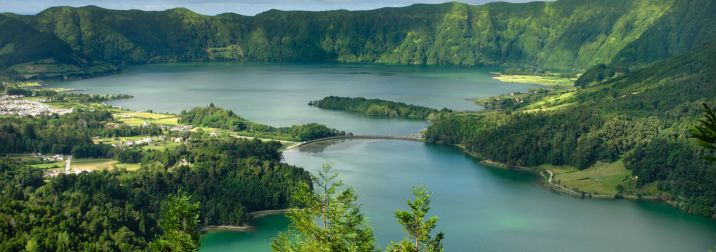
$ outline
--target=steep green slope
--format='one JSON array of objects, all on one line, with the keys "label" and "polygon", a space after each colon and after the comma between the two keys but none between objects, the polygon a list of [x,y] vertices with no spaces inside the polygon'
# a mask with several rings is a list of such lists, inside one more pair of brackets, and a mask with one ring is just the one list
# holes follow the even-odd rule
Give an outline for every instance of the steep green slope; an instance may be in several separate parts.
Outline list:
[{"label": "steep green slope", "polygon": [[46,33],[40,32],[28,25],[12,18],[0,14],[0,29],[3,34],[0,38],[0,68],[5,68],[20,63],[41,59],[53,60],[59,63],[77,65],[85,63],[76,55],[75,55],[70,46],[50,33]]},{"label": "steep green slope", "polygon": [[117,71],[116,67],[98,62],[89,61],[80,53],[75,52],[68,44],[51,33],[39,31],[33,27],[18,20],[18,16],[0,14],[0,30],[2,34],[0,38],[0,78],[21,79],[59,79],[92,76]]},{"label": "steep green slope", "polygon": [[619,65],[626,66],[648,62],[654,62],[677,54],[686,52],[710,42],[713,43],[713,39],[716,35],[716,2],[709,0],[695,0],[691,1],[675,1],[665,14],[651,25],[638,39],[621,50],[616,56],[613,62]]},{"label": "steep green slope", "polygon": [[[461,113],[445,114],[427,130],[426,137],[429,141],[463,145],[467,150],[485,158],[517,166],[560,165],[569,165],[584,169],[588,169],[599,161],[611,162],[622,159],[633,176],[622,181],[623,187],[636,189],[655,184],[661,190],[673,196],[672,200],[680,207],[694,213],[713,216],[716,205],[716,171],[713,165],[700,157],[703,150],[695,146],[689,138],[688,128],[694,124],[701,113],[700,104],[705,102],[713,106],[716,95],[716,44],[712,43],[693,52],[664,61],[595,86],[574,91],[568,95],[562,93],[537,100],[513,110],[476,113]],[[559,98],[569,100],[553,109],[534,110],[532,104],[546,104],[545,100],[555,100]]]},{"label": "steep green slope", "polygon": [[329,11],[317,12],[272,10],[252,17],[230,14],[204,16],[185,9],[175,9],[164,11],[109,10],[91,6],[79,8],[63,7],[50,8],[34,16],[17,17],[42,32],[51,32],[71,46],[74,51],[93,59],[117,64],[217,60],[378,62],[382,63],[525,66],[571,69],[585,69],[595,64],[619,62],[633,68],[691,50],[714,36],[716,6],[711,1],[699,0],[596,0],[592,1],[560,0],[555,2],[535,2],[523,4],[495,3],[476,6],[458,3],[431,5],[420,4],[401,8],[385,8],[367,11]]},{"label": "steep green slope", "polygon": [[59,39],[50,33],[39,32],[33,27],[12,18],[0,14],[0,29],[4,33],[0,38],[0,66],[9,66],[35,59],[52,59],[58,62],[69,64],[84,64],[81,60],[64,41]]}]

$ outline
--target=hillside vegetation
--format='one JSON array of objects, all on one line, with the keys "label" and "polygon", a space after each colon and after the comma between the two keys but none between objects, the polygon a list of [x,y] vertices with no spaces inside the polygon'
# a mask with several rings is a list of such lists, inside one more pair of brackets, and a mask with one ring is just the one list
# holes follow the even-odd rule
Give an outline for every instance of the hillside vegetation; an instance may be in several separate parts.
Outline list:
[{"label": "hillside vegetation", "polygon": [[90,62],[79,53],[73,51],[69,45],[51,33],[39,31],[31,26],[11,17],[0,15],[0,30],[3,34],[0,38],[0,78],[25,79],[59,79],[69,77],[84,77],[96,75],[108,72],[116,71],[116,67],[106,64],[96,64]]},{"label": "hillside vegetation", "polygon": [[[399,118],[424,120],[441,111],[431,108],[398,102],[389,101],[377,99],[368,99],[360,97],[353,98],[349,97],[344,97],[331,96],[318,100],[309,102],[308,105],[318,107],[324,109],[335,110],[358,113],[374,117]],[[443,108],[442,112],[448,112],[449,110]]]},{"label": "hillside vegetation", "polygon": [[216,107],[212,104],[206,107],[196,107],[188,111],[182,111],[177,122],[184,124],[189,124],[195,126],[218,128],[233,131],[240,135],[245,136],[268,138],[289,141],[307,141],[322,138],[343,135],[347,133],[330,128],[322,124],[312,123],[287,127],[274,127],[253,122],[239,116],[231,111]]},{"label": "hillside vegetation", "polygon": [[476,6],[458,3],[431,5],[420,4],[401,8],[385,8],[367,11],[329,11],[317,12],[272,10],[251,17],[228,13],[215,16],[204,16],[182,8],[163,11],[109,10],[93,6],[77,8],[53,7],[32,16],[5,14],[4,19],[20,20],[44,36],[49,46],[38,56],[32,48],[14,48],[8,44],[20,45],[24,39],[16,36],[5,37],[0,46],[8,56],[0,57],[0,64],[4,67],[20,63],[32,62],[50,57],[61,62],[70,62],[75,65],[72,55],[80,55],[85,62],[106,62],[114,65],[188,61],[229,60],[315,62],[319,61],[368,62],[404,64],[528,66],[568,69],[585,69],[596,64],[618,63],[632,68],[654,62],[695,48],[716,35],[716,2],[705,0],[636,0],[632,1],[610,0],[583,1],[561,0],[554,2],[536,2],[521,4],[495,3]]},{"label": "hillside vegetation", "polygon": [[[502,107],[502,111],[445,114],[428,128],[426,135],[427,141],[462,145],[468,151],[485,158],[516,166],[566,165],[588,170],[599,161],[610,163],[621,159],[632,176],[622,180],[620,185],[637,193],[643,187],[656,184],[658,189],[669,194],[674,204],[690,212],[710,216],[714,215],[716,204],[716,171],[711,163],[701,158],[704,150],[695,145],[688,132],[701,115],[701,102],[713,106],[716,95],[716,45],[712,44],[687,54],[667,60],[597,85],[567,92],[568,96],[563,92],[533,100],[526,99],[526,105]],[[555,100],[555,97],[569,97],[567,103],[550,104],[544,100]],[[549,106],[558,106],[555,110]]]}]

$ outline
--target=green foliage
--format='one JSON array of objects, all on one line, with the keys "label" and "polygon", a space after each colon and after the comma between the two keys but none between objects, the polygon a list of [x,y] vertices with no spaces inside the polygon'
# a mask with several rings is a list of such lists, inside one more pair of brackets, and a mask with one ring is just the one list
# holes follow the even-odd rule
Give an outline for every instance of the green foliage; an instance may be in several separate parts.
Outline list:
[{"label": "green foliage", "polygon": [[7,89],[6,94],[9,95],[17,95],[28,96],[32,96],[33,92],[30,90],[18,88],[9,88],[11,89]]},{"label": "green foliage", "polygon": [[677,206],[690,212],[712,217],[716,204],[716,174],[711,164],[699,157],[705,155],[713,155],[711,150],[697,149],[691,144],[688,130],[702,113],[698,108],[704,101],[712,106],[716,95],[716,74],[711,69],[716,68],[716,47],[712,43],[699,49],[601,83],[574,91],[571,105],[550,111],[528,111],[521,109],[550,98],[527,100],[525,105],[508,107],[503,111],[494,111],[475,113],[454,113],[442,115],[428,129],[425,134],[427,141],[461,145],[469,152],[484,158],[504,163],[511,166],[570,165],[584,170],[599,161],[613,162],[621,158],[637,180],[635,185],[640,186],[655,183],[660,190],[673,196]]},{"label": "green foliage", "polygon": [[311,186],[307,184],[302,184],[293,198],[298,209],[293,209],[288,213],[288,217],[291,221],[290,231],[278,235],[272,243],[273,251],[374,251],[374,239],[372,230],[368,225],[366,220],[357,203],[357,197],[353,189],[345,187],[342,181],[337,179],[338,174],[330,172],[331,166],[326,163],[323,168],[313,180],[315,192],[311,191]]},{"label": "green foliage", "polygon": [[[704,113],[703,118],[699,120],[699,125],[693,127],[690,130],[693,138],[697,139],[699,145],[704,148],[712,150],[716,150],[716,115],[712,109],[707,105],[703,103],[704,109]],[[712,160],[716,160],[716,157],[711,156],[706,158],[708,158]]]},{"label": "green foliage", "polygon": [[144,135],[158,135],[164,132],[162,128],[154,125],[135,127],[126,126],[108,127],[107,123],[112,120],[112,115],[109,111],[95,110],[91,111],[79,109],[74,112],[62,116],[52,115],[45,115],[32,118],[7,117],[0,120],[0,154],[15,153],[30,153],[37,152],[41,153],[70,154],[80,157],[113,157],[115,150],[110,146],[92,143],[92,137],[98,136],[107,137],[133,136]]},{"label": "green foliage", "polygon": [[198,238],[199,212],[199,203],[191,202],[191,196],[183,192],[180,192],[175,195],[170,195],[165,205],[162,206],[160,224],[161,228],[166,232],[173,230],[193,234]]},{"label": "green foliage", "polygon": [[410,211],[400,210],[396,210],[395,215],[398,222],[402,226],[408,237],[398,243],[393,243],[388,247],[387,251],[411,251],[418,252],[422,251],[429,252],[438,252],[443,251],[442,244],[444,237],[444,233],[439,232],[433,238],[431,232],[437,226],[438,217],[434,216],[426,217],[430,209],[430,199],[431,195],[425,187],[413,187],[413,194],[416,199],[406,202],[410,208]]},{"label": "green foliage", "polygon": [[156,240],[152,242],[149,246],[153,251],[198,251],[199,237],[198,229],[200,213],[199,203],[191,202],[191,196],[182,192],[170,196],[162,207],[159,224],[164,233]]},{"label": "green foliage", "polygon": [[290,127],[282,127],[278,128],[249,121],[235,114],[231,110],[226,110],[216,107],[212,104],[206,107],[198,107],[194,108],[189,111],[181,111],[180,116],[179,123],[197,126],[210,127],[230,130],[239,132],[242,134],[248,134],[260,137],[269,137],[275,139],[294,141],[306,141],[321,138],[340,135],[345,135],[345,133],[319,124],[313,123],[301,125],[294,125]]},{"label": "green foliage", "polygon": [[68,64],[81,64],[83,63],[73,51],[69,45],[51,33],[39,31],[33,27],[14,18],[0,14],[0,28],[3,32],[3,36],[0,39],[0,68],[5,68],[16,64],[45,59],[50,59]]},{"label": "green foliage", "polygon": [[[317,62],[325,61],[447,65],[493,65],[519,67],[540,67],[576,70],[599,64],[616,63],[630,68],[655,62],[693,49],[706,43],[716,35],[716,3],[700,0],[627,1],[611,0],[585,1],[564,0],[552,2],[537,2],[521,4],[494,3],[476,6],[459,3],[428,5],[421,4],[400,8],[386,8],[368,11],[335,11],[313,12],[272,10],[250,17],[227,13],[215,16],[204,16],[182,8],[160,11],[108,10],[93,6],[81,7],[53,7],[32,16],[4,15],[0,18],[0,29],[11,35],[0,38],[0,67],[4,68],[23,63],[30,63],[46,69],[44,75],[14,75],[18,77],[40,78],[45,77],[62,78],[61,71],[89,75],[117,70],[93,61],[107,62],[115,65],[189,61],[229,60]],[[11,71],[26,72],[38,67],[21,67]],[[44,65],[46,58],[55,63]]]},{"label": "green foliage", "polygon": [[[426,107],[411,105],[400,102],[395,102],[377,99],[367,99],[360,97],[355,98],[330,96],[316,101],[311,101],[308,105],[325,109],[336,110],[359,113],[376,117],[400,118],[415,119],[428,119],[432,114],[440,112],[438,110]],[[446,109],[443,109],[442,112],[450,112]]]},{"label": "green foliage", "polygon": [[578,78],[574,85],[578,87],[585,87],[589,85],[596,84],[621,76],[628,73],[628,69],[617,67],[612,66],[608,66],[604,64],[598,64],[591,67],[583,74]]},{"label": "green foliage", "polygon": [[[43,171],[32,167],[25,159],[0,158],[0,224],[0,251],[16,251],[24,248],[39,251],[68,251],[91,250],[134,251],[147,249],[151,244],[154,251],[196,250],[197,244],[196,225],[239,225],[250,221],[249,211],[286,208],[296,187],[309,179],[309,174],[301,169],[281,163],[280,143],[230,138],[207,137],[198,133],[191,136],[192,141],[174,148],[162,150],[147,150],[128,148],[116,149],[106,145],[92,144],[91,135],[124,135],[161,133],[161,127],[129,127],[105,128],[112,117],[111,112],[98,111],[79,111],[61,116],[42,116],[34,118],[7,117],[0,120],[0,147],[3,155],[39,151],[61,153],[70,152],[77,157],[107,155],[109,151],[115,158],[123,161],[142,162],[142,168],[133,172],[116,169],[77,174],[60,174],[55,177],[43,177]],[[200,202],[190,204],[188,195]],[[187,193],[169,197],[179,190]],[[170,202],[162,205],[168,197]]]},{"label": "green foliage", "polygon": [[101,131],[104,127],[103,122],[111,118],[111,113],[100,111],[78,111],[60,117],[56,115],[48,116],[42,116],[35,118],[21,118],[13,117],[0,119],[0,153],[25,153],[36,152],[47,153],[70,154],[75,147],[93,144],[91,139],[92,133]]}]

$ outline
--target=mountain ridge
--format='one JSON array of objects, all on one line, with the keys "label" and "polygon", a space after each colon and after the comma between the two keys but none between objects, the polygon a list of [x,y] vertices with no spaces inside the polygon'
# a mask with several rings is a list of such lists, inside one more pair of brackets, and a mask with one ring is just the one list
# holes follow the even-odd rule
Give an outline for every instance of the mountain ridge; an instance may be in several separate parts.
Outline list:
[{"label": "mountain ridge", "polygon": [[19,20],[41,32],[53,34],[68,45],[87,62],[104,62],[116,65],[200,61],[359,62],[394,64],[529,67],[575,70],[581,71],[597,64],[616,64],[635,69],[693,49],[716,38],[716,3],[702,0],[642,0],[626,1],[606,0],[586,1],[560,0],[555,2],[497,3],[474,5],[454,2],[439,4],[417,4],[409,6],[356,11],[337,10],[316,12],[270,10],[253,16],[225,13],[213,16],[202,15],[185,8],[178,8],[161,11],[113,10],[93,6],[79,7],[51,7],[35,15],[2,14],[8,18]]}]

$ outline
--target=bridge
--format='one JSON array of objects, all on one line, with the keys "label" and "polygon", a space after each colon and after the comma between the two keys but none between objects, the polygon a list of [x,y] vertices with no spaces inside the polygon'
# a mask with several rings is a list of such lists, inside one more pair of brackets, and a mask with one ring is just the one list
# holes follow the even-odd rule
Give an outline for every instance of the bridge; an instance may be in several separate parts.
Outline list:
[{"label": "bridge", "polygon": [[415,134],[416,135],[399,136],[377,135],[351,135],[335,136],[316,139],[301,142],[287,147],[282,150],[288,150],[300,147],[309,144],[319,142],[335,140],[346,139],[372,139],[393,140],[397,140],[416,141],[423,142],[424,140],[421,135]]}]

